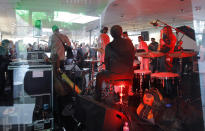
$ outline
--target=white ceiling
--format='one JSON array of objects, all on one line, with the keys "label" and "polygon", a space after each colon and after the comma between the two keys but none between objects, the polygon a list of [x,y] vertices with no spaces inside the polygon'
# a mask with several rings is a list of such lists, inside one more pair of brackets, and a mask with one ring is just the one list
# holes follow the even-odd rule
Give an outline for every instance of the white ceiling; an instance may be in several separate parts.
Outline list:
[{"label": "white ceiling", "polygon": [[[84,25],[70,25],[74,27],[80,27],[77,29],[82,29],[86,30],[95,29],[100,27],[100,25],[103,25],[111,26],[115,24],[119,24],[123,26],[123,28],[127,30],[138,29],[152,28],[150,22],[156,19],[160,19],[160,20],[169,24],[177,24],[181,23],[185,24],[193,21],[193,11],[196,11],[196,7],[200,7],[201,12],[197,11],[199,15],[198,17],[202,15],[204,11],[204,5],[201,5],[200,2],[205,0],[144,0],[0,0],[0,31],[5,34],[11,34],[15,35],[16,29],[16,20],[15,9],[24,9],[28,10],[32,12],[39,11],[47,12],[47,14],[52,16],[53,12],[57,10],[60,11],[68,11],[76,13],[83,13],[89,15],[97,16],[101,14],[102,18],[100,23],[100,21],[92,22],[88,24]],[[43,26],[50,28],[56,22],[50,21],[44,21]],[[73,30],[73,27],[67,27],[66,30]],[[31,21],[27,24],[32,27]],[[192,6],[192,2],[194,3]]]},{"label": "white ceiling", "polygon": [[107,9],[103,22],[105,23],[103,24],[108,24],[112,25],[113,23],[117,23],[122,24],[127,28],[129,29],[134,28],[142,28],[140,29],[146,28],[151,26],[150,22],[154,20],[158,19],[169,24],[172,23],[177,23],[191,21],[193,20],[191,0],[139,0],[123,0],[125,1],[119,0],[115,0]]}]

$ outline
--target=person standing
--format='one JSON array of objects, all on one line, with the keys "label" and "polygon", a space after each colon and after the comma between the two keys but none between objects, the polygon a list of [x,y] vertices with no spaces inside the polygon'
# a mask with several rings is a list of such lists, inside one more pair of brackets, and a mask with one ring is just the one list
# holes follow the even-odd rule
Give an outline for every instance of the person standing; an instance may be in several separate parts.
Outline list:
[{"label": "person standing", "polygon": [[9,47],[10,41],[6,39],[5,39],[1,42],[0,49],[0,94],[1,96],[4,92],[4,91],[6,84],[6,79],[5,72],[7,72],[7,68],[9,64]]},{"label": "person standing", "polygon": [[160,42],[159,51],[165,53],[166,57],[166,71],[172,71],[173,63],[172,65],[173,58],[169,57],[168,55],[169,53],[173,53],[174,51],[177,40],[175,35],[173,34],[172,29],[170,26],[165,26],[161,31],[160,38]]},{"label": "person standing", "polygon": [[[61,128],[63,127],[63,123],[62,110],[64,109],[65,105],[67,105],[70,103],[72,95],[71,96],[72,92],[70,86],[66,85],[68,84],[63,84],[62,80],[60,76],[61,71],[64,69],[65,55],[65,46],[71,46],[71,44],[69,38],[65,35],[59,32],[59,27],[55,25],[52,27],[53,34],[50,36],[48,45],[51,50],[51,58],[53,66],[53,77],[54,93],[53,103],[54,107],[53,106],[54,112],[54,116],[56,119],[56,124],[59,126],[55,126]],[[59,129],[57,130],[61,130],[63,129]]]},{"label": "person standing", "polygon": [[155,38],[151,38],[151,42],[148,47],[149,51],[157,51],[158,47],[158,42],[155,41]]},{"label": "person standing", "polygon": [[132,41],[129,37],[127,31],[124,31],[123,34],[123,38],[130,40],[132,43]]},{"label": "person standing", "polygon": [[[148,47],[148,50],[151,51],[157,51],[158,47],[158,42],[155,41],[155,38],[151,38],[151,42]],[[152,72],[155,72],[157,69],[157,58],[151,58],[150,69],[151,67]]]},{"label": "person standing", "polygon": [[174,51],[175,45],[177,40],[175,35],[174,35],[170,26],[166,26],[161,30],[160,39],[160,52],[167,53],[173,53]]},{"label": "person standing", "polygon": [[99,56],[100,60],[100,64],[103,66],[99,67],[99,70],[105,69],[105,64],[102,63],[104,63],[105,49],[106,45],[110,42],[110,39],[108,35],[107,36],[108,28],[109,27],[103,27],[103,30],[102,28],[101,33],[98,39],[98,47],[100,50]]},{"label": "person standing", "polygon": [[53,61],[56,61],[56,67],[57,71],[60,71],[60,67],[62,70],[64,66],[65,56],[65,45],[70,46],[71,46],[71,44],[69,38],[65,35],[59,32],[59,27],[55,25],[51,27],[53,28],[52,29],[53,33],[51,37],[49,39],[49,46],[51,49],[51,57]]}]

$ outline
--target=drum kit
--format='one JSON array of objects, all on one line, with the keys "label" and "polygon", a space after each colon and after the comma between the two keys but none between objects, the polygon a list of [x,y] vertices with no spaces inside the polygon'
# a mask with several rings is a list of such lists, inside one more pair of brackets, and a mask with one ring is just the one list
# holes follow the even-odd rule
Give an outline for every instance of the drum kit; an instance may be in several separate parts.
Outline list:
[{"label": "drum kit", "polygon": [[177,73],[167,72],[151,73],[151,71],[145,70],[135,70],[134,73],[135,79],[134,77],[133,90],[134,91],[138,94],[139,94],[141,98],[142,98],[145,91],[150,89],[153,88],[157,88],[163,96],[163,97],[168,98],[173,98],[177,96],[179,96],[179,84],[180,86],[179,76]]},{"label": "drum kit", "polygon": [[177,73],[168,72],[164,72],[152,73],[151,71],[147,70],[135,70],[134,72],[134,76],[133,91],[139,92],[140,96],[144,93],[144,91],[149,89],[150,88],[157,88],[165,98],[173,98],[181,95],[180,88],[181,76],[180,78],[182,71],[182,62],[183,58],[192,58],[197,55],[196,54],[195,52],[187,51],[179,51],[181,52],[177,52],[166,54],[159,52],[150,52],[136,53],[136,56],[140,57],[149,58],[159,58],[163,56],[167,56],[173,58],[178,58],[179,60],[180,70],[179,74]]},{"label": "drum kit", "polygon": [[[153,88],[158,89],[164,98],[170,98],[170,99],[180,96],[180,87],[181,77],[180,73],[182,72],[177,73],[169,72],[161,72],[153,73],[149,70],[135,70],[134,73],[134,77],[133,81],[132,92],[133,92],[140,95],[141,99],[142,98],[145,91],[150,89]],[[197,54],[196,53],[188,51],[179,51],[181,52],[168,53],[170,54],[165,54],[161,52],[146,52],[136,53],[135,56],[140,57],[149,58],[156,59],[154,58],[159,58],[165,56],[176,58],[179,58],[180,62],[180,68],[181,68],[183,58],[193,57]],[[89,83],[89,86],[93,86],[94,78],[94,66],[96,62],[99,62],[99,60],[93,59],[88,59],[84,61],[91,63],[91,79]],[[122,101],[119,102],[122,104]]]}]

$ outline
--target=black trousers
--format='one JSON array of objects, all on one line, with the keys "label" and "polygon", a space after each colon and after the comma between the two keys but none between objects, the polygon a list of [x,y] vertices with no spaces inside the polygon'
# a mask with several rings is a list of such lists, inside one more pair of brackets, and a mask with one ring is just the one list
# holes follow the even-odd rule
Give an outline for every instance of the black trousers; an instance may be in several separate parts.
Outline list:
[{"label": "black trousers", "polygon": [[1,94],[4,90],[6,82],[5,73],[6,71],[7,73],[7,68],[9,63],[9,59],[7,57],[0,55],[0,92]]}]

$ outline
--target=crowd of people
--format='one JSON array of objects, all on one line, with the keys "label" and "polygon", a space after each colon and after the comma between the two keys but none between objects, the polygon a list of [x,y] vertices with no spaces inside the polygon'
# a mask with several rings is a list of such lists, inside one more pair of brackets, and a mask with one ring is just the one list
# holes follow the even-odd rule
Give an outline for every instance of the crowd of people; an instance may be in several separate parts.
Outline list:
[{"label": "crowd of people", "polygon": [[[19,41],[15,42],[15,44],[11,41],[6,39],[2,41],[0,54],[2,59],[4,58],[1,56],[6,56],[10,59],[8,60],[20,58],[25,59],[27,58],[27,52],[43,51],[48,52],[46,51],[51,51],[51,57],[54,58],[54,61],[57,61],[57,68],[59,69],[65,65],[63,64],[69,64],[76,63],[81,69],[87,67],[88,67],[88,63],[83,60],[87,59],[92,58],[101,60],[97,71],[112,69],[117,69],[116,67],[112,67],[112,63],[118,59],[118,63],[122,63],[123,60],[119,59],[126,56],[121,57],[120,54],[112,54],[110,50],[106,52],[106,46],[110,43],[110,39],[108,33],[108,27],[103,27],[97,40],[97,44],[93,45],[92,46],[84,43],[79,44],[76,42],[71,42],[67,36],[59,32],[59,28],[56,25],[52,27],[53,32],[53,36],[50,36],[48,44],[38,44],[35,42],[32,44],[26,44],[28,45],[23,44],[23,41]],[[129,37],[126,31],[122,31],[119,38],[122,38],[129,41],[130,44],[135,51],[141,49],[146,52],[153,51],[160,51],[164,53],[170,52],[174,52],[174,43],[176,43],[176,38],[173,34],[170,27],[165,27],[161,32],[160,42],[160,46],[155,40],[155,38],[151,38],[151,42],[149,45],[144,41],[142,36],[138,37],[139,42],[137,46],[134,47],[132,41]],[[126,59],[132,62],[137,60],[138,66],[140,62],[140,69],[144,70],[149,70],[150,60],[146,58],[140,57],[139,58],[135,57],[131,58],[128,55]],[[167,61],[167,67],[172,67],[171,64],[172,60]],[[116,58],[112,58],[112,60],[108,60],[108,54],[112,57],[116,55]],[[152,65],[156,65],[156,60],[151,60]],[[126,49],[122,47],[115,50],[125,53],[119,49]],[[131,62],[126,62],[125,66],[130,67],[126,65]],[[114,35],[110,31],[111,36]],[[120,45],[117,43],[116,47]],[[117,39],[112,41],[118,41]],[[115,35],[113,38],[115,39]],[[118,42],[121,43],[123,42]]]}]

